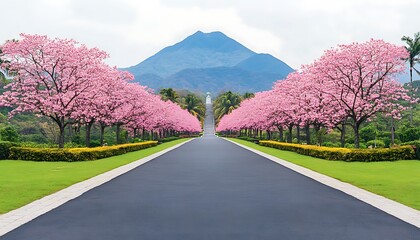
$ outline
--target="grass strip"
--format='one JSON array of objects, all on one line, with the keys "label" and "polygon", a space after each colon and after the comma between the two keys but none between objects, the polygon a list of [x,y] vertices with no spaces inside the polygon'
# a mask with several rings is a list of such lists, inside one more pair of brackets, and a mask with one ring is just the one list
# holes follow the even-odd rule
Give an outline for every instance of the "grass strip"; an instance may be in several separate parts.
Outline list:
[{"label": "grass strip", "polygon": [[72,185],[113,169],[153,154],[170,147],[188,140],[183,138],[138,151],[92,161],[72,162],[40,162],[12,160],[0,160],[0,214],[2,214],[25,205],[33,201],[58,191]]}]

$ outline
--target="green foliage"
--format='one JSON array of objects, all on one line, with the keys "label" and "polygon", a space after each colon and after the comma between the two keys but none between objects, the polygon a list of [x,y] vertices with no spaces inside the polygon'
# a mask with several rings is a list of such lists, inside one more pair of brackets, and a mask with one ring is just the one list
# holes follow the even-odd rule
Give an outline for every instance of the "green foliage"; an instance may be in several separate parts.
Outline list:
[{"label": "green foliage", "polygon": [[414,146],[415,150],[416,158],[419,159],[420,159],[420,140],[416,140],[418,141],[412,141],[403,143],[400,145],[407,146]]},{"label": "green foliage", "polygon": [[329,142],[325,142],[321,145],[327,147],[340,147],[340,143],[335,142],[337,143],[335,143],[331,142],[327,141]]},{"label": "green foliage", "polygon": [[19,135],[15,128],[11,126],[8,126],[1,129],[0,130],[0,134],[1,140],[6,141],[15,142],[19,141]]},{"label": "green foliage", "polygon": [[199,121],[204,121],[205,113],[206,110],[204,101],[196,95],[192,93],[188,93],[185,97],[182,98],[181,105],[182,108],[185,109],[193,115],[198,118]]},{"label": "green foliage", "polygon": [[[410,68],[413,68],[413,70],[419,73],[419,71],[415,68],[415,64],[419,62],[420,62],[418,57],[420,53],[420,32],[418,32],[414,34],[414,38],[412,38],[408,36],[404,36],[400,39],[405,42],[407,46],[405,46],[406,49],[409,53],[409,58],[405,60],[410,63]],[[412,81],[412,79],[409,80]]]},{"label": "green foliage", "polygon": [[371,124],[365,127],[360,130],[360,137],[363,141],[367,142],[371,140],[374,140],[377,135],[378,130],[375,125]]},{"label": "green foliage", "polygon": [[310,145],[302,145],[298,144],[282,143],[274,141],[260,141],[260,145],[289,151],[293,151],[300,154],[330,160],[338,160],[350,162],[356,161],[367,162],[380,161],[384,161],[407,160],[415,158],[415,154],[414,149],[410,146],[405,146],[397,148],[383,149],[359,149],[337,148],[321,147]]},{"label": "green foliage", "polygon": [[245,136],[240,136],[236,138],[247,141],[256,143],[259,142],[259,139],[251,137]]},{"label": "green foliage", "polygon": [[203,121],[205,116],[205,106],[204,99],[197,94],[186,90],[175,91],[174,89],[170,88],[163,88],[159,91],[159,95],[160,95],[162,100],[167,101],[171,101],[178,104],[179,105],[184,109],[185,109],[193,115],[198,118],[199,121]]},{"label": "green foliage", "polygon": [[10,147],[10,153],[9,158],[16,160],[46,161],[65,161],[69,162],[94,160],[123,154],[129,152],[136,151],[157,145],[157,141],[147,141],[149,142],[136,143],[102,147],[90,148],[67,148],[62,149],[54,148],[39,148],[17,147]]},{"label": "green foliage", "polygon": [[385,146],[385,142],[382,140],[371,140],[369,141],[365,144],[369,147],[370,146],[374,148],[375,148],[375,146],[376,144],[376,148],[384,148]]},{"label": "green foliage", "polygon": [[19,145],[13,142],[4,141],[0,141],[0,159],[8,159],[10,154],[10,148],[18,146]]},{"label": "green foliage", "polygon": [[402,142],[406,142],[411,141],[420,140],[420,127],[407,127],[403,126],[397,133],[399,137],[399,138]]},{"label": "green foliage", "polygon": [[140,138],[132,138],[131,142],[134,143],[142,142],[144,141]]},{"label": "green foliage", "polygon": [[[351,149],[355,149],[355,146],[354,141],[349,141],[353,143],[346,143],[344,147],[347,148]],[[367,148],[366,144],[365,144],[361,142],[360,144],[359,142],[359,149],[365,149]]]},{"label": "green foliage", "polygon": [[49,143],[48,139],[43,136],[39,134],[28,134],[22,135],[22,133],[19,137],[20,141],[23,142],[36,143],[41,144],[45,144]]},{"label": "green foliage", "polygon": [[0,124],[4,124],[7,123],[7,118],[4,114],[0,112]]},{"label": "green foliage", "polygon": [[82,138],[80,133],[78,133],[74,134],[71,138],[71,142],[75,143],[76,144],[80,144],[80,145],[84,144],[84,140]]},{"label": "green foliage", "polygon": [[158,142],[164,143],[180,139],[182,138],[176,136],[172,136],[170,137],[169,137],[157,140],[160,141]]},{"label": "green foliage", "polygon": [[242,96],[237,93],[234,93],[230,91],[229,91],[219,95],[214,101],[213,108],[215,118],[217,122],[225,115],[231,113],[234,109],[238,108],[242,100]]},{"label": "green foliage", "polygon": [[246,92],[242,95],[242,99],[246,100],[245,99],[253,98],[255,95],[254,93]]},{"label": "green foliage", "polygon": [[163,88],[159,91],[159,95],[160,95],[162,100],[167,101],[169,100],[175,103],[176,103],[178,99],[178,95],[176,91],[171,88]]}]

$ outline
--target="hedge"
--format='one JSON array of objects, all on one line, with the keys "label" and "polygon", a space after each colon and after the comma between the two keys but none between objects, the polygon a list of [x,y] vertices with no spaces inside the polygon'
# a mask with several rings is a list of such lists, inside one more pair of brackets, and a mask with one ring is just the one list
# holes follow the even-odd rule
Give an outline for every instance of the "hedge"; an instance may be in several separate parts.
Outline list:
[{"label": "hedge", "polygon": [[417,141],[412,141],[403,143],[400,145],[409,146],[413,146],[415,149],[416,158],[419,159],[420,159],[420,140],[415,140]]},{"label": "hedge", "polygon": [[39,148],[17,147],[11,147],[10,152],[9,159],[18,160],[43,161],[65,161],[69,162],[80,161],[86,161],[99,159],[109,157],[143,149],[158,145],[157,144],[157,141],[147,141],[138,143],[124,144],[112,146],[107,146],[91,148],[69,148],[65,149],[53,148]]},{"label": "hedge", "polygon": [[12,142],[6,141],[0,141],[0,159],[8,159],[10,154],[10,148],[13,147],[18,146],[18,144]]},{"label": "hedge", "polygon": [[409,146],[404,146],[395,148],[377,149],[358,149],[336,148],[322,147],[310,145],[306,145],[286,143],[273,141],[260,141],[260,145],[279,149],[283,150],[292,151],[304,155],[330,160],[338,160],[350,162],[356,161],[363,162],[385,161],[408,160],[415,158],[415,153],[413,147]]}]

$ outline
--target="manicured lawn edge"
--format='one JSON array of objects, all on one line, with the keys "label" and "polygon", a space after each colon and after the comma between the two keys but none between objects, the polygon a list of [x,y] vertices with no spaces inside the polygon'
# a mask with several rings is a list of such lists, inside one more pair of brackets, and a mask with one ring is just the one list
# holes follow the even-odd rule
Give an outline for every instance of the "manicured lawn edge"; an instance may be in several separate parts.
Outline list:
[{"label": "manicured lawn edge", "polygon": [[157,146],[144,149],[137,151],[102,159],[92,161],[72,162],[40,162],[13,160],[0,160],[0,170],[2,173],[0,176],[0,215],[23,206],[31,202],[46,196],[57,192],[68,187],[107,172],[145,158],[152,157],[168,149],[184,143],[192,139],[180,139],[171,142],[163,143]]},{"label": "manicured lawn edge", "polygon": [[[225,139],[231,142],[252,151],[299,173],[331,187],[337,189],[346,193],[388,213],[420,228],[420,211],[415,209],[420,209],[420,205],[417,204],[420,199],[415,197],[420,194],[420,184],[414,187],[414,192],[410,191],[406,192],[409,196],[410,204],[403,205],[401,200],[406,201],[408,199],[398,194],[392,196],[399,198],[395,201],[382,196],[383,195],[371,190],[376,185],[365,185],[359,188],[357,178],[353,182],[338,178],[329,171],[326,173],[316,166],[319,161],[324,161],[323,167],[327,164],[331,166],[333,173],[339,168],[333,165],[342,164],[346,164],[347,171],[352,164],[378,164],[413,163],[417,164],[417,171],[420,171],[420,162],[411,160],[405,161],[390,162],[370,163],[350,163],[324,160],[302,155],[295,153],[261,146],[243,140],[233,139]],[[412,179],[417,179],[416,174]],[[377,166],[371,166],[373,170]],[[393,187],[387,190],[394,190]],[[396,192],[389,191],[391,194]],[[313,164],[308,164],[308,162]]]}]

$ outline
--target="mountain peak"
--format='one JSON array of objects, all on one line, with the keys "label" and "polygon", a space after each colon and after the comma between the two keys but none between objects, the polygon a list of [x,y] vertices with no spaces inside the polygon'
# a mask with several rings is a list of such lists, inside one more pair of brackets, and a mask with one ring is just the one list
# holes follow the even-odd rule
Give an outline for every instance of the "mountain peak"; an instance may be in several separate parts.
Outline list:
[{"label": "mountain peak", "polygon": [[248,58],[256,53],[252,51],[233,39],[220,32],[215,32],[205,33],[201,31],[197,31],[183,40],[171,46],[167,47],[140,63],[127,69],[135,75],[141,75],[147,73],[155,74],[161,77],[167,77],[180,71],[181,70],[189,68],[204,68],[208,67],[233,66]]},{"label": "mountain peak", "polygon": [[200,48],[201,49],[207,49],[212,51],[223,52],[225,53],[230,52],[240,51],[247,52],[250,54],[255,54],[255,53],[238,42],[219,31],[205,33],[201,31],[198,31],[193,34],[189,36],[182,41],[172,46],[171,45],[171,50],[188,49]]},{"label": "mountain peak", "polygon": [[282,62],[269,54],[257,54],[238,42],[219,31],[205,33],[201,31],[197,31],[180,42],[167,47],[135,66],[126,69],[131,72],[141,84],[154,88],[166,87],[183,88],[204,91],[210,90],[216,92],[223,88],[241,91],[256,91],[269,89],[274,81],[285,77],[292,69]]}]

